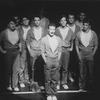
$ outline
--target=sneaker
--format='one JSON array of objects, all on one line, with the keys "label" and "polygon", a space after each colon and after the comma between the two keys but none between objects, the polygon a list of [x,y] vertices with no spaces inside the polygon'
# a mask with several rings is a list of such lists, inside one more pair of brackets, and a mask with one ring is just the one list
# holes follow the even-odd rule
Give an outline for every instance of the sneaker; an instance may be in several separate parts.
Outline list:
[{"label": "sneaker", "polygon": [[65,89],[69,89],[68,85],[64,84],[62,87]]},{"label": "sneaker", "polygon": [[16,87],[15,86],[14,91],[19,91],[19,89],[20,88]]},{"label": "sneaker", "polygon": [[81,89],[79,89],[79,92],[87,92],[87,90]]},{"label": "sneaker", "polygon": [[51,96],[47,96],[47,100],[53,100]]},{"label": "sneaker", "polygon": [[44,86],[40,86],[40,89],[43,90],[44,90]]},{"label": "sneaker", "polygon": [[60,85],[57,85],[57,90],[60,90]]},{"label": "sneaker", "polygon": [[57,97],[55,96],[50,97],[53,99],[51,100],[57,100]]},{"label": "sneaker", "polygon": [[74,79],[72,78],[69,79],[71,80],[69,81],[74,82]]},{"label": "sneaker", "polygon": [[7,90],[13,91],[12,90],[11,86],[10,85],[8,88],[7,86]]},{"label": "sneaker", "polygon": [[24,83],[20,83],[20,87],[24,88],[25,87]]}]

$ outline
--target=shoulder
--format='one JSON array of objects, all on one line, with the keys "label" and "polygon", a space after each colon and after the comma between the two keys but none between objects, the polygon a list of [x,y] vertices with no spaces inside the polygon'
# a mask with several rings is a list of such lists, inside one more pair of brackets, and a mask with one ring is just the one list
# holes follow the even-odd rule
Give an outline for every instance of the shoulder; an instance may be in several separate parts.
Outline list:
[{"label": "shoulder", "polygon": [[91,34],[92,33],[94,37],[97,37],[97,35],[95,31],[91,30]]},{"label": "shoulder", "polygon": [[76,35],[76,37],[79,37],[82,31],[79,31]]},{"label": "shoulder", "polygon": [[47,35],[45,36],[40,40],[43,42],[45,42],[47,39]]}]

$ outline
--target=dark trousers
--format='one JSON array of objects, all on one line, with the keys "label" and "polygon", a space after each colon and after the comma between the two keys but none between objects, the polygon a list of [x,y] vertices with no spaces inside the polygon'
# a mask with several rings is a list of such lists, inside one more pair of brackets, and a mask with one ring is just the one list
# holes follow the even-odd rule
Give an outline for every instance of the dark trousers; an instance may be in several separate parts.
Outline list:
[{"label": "dark trousers", "polygon": [[59,72],[60,67],[59,65],[59,61],[58,61],[56,57],[56,59],[52,58],[47,58],[47,62],[45,66],[44,67],[45,83],[45,90],[47,95],[52,95],[56,94],[57,90],[56,87],[60,77]]},{"label": "dark trousers", "polygon": [[90,84],[93,84],[93,67],[94,61],[93,57],[84,57],[84,59],[83,57],[79,63],[79,68],[80,72],[79,79],[79,88],[86,89],[87,89]]},{"label": "dark trousers", "polygon": [[68,67],[69,63],[70,53],[66,48],[65,50],[63,50],[61,57],[61,67],[62,65],[61,70],[62,68],[61,73],[62,73],[61,84],[66,84],[67,83],[68,73]]},{"label": "dark trousers", "polygon": [[34,81],[35,77],[35,75],[34,77],[36,68],[35,65],[36,59],[41,55],[41,51],[39,50],[35,50],[31,49],[30,58],[31,65],[32,73],[32,80],[34,83],[35,79]]},{"label": "dark trousers", "polygon": [[7,86],[12,85],[12,80],[13,66],[15,61],[18,54],[19,54],[19,50],[17,49],[8,49],[5,55],[5,59],[6,69],[5,68],[6,72],[6,84]]}]

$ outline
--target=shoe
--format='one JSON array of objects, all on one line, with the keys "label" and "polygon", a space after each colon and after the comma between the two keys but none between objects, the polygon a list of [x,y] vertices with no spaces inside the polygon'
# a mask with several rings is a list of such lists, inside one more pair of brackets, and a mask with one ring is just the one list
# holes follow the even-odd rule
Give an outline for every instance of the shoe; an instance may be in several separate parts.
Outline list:
[{"label": "shoe", "polygon": [[25,87],[24,83],[20,83],[20,87],[24,88]]},{"label": "shoe", "polygon": [[12,90],[11,86],[10,85],[8,88],[7,86],[7,90],[13,91]]},{"label": "shoe", "polygon": [[74,79],[72,78],[69,79],[71,80],[69,81],[74,82]]},{"label": "shoe", "polygon": [[57,90],[60,90],[60,85],[57,85]]},{"label": "shoe", "polygon": [[69,89],[68,85],[64,84],[62,87],[65,89]]},{"label": "shoe", "polygon": [[51,96],[47,96],[47,100],[53,100]]},{"label": "shoe", "polygon": [[79,92],[87,92],[87,90],[81,89],[79,89]]},{"label": "shoe", "polygon": [[44,90],[44,86],[40,86],[40,89],[43,90]]},{"label": "shoe", "polygon": [[57,100],[57,97],[55,96],[50,97],[53,99],[51,100]]},{"label": "shoe", "polygon": [[19,89],[20,88],[16,87],[15,86],[14,91],[19,91]]}]

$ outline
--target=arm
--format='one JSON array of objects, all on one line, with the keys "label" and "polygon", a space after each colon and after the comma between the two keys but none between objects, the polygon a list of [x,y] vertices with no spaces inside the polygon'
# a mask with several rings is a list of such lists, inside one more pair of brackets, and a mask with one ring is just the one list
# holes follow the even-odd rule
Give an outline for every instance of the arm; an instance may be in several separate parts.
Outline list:
[{"label": "arm", "polygon": [[[0,34],[0,42],[4,39],[5,35],[5,31],[2,31]],[[3,49],[0,44],[0,50],[4,55],[6,52],[6,50],[3,50]]]},{"label": "arm", "polygon": [[80,61],[81,61],[81,58],[78,45],[79,45],[79,42],[77,36],[75,40],[75,46],[76,44],[75,48],[76,46],[76,51]]},{"label": "arm", "polygon": [[98,46],[98,38],[95,32],[94,44],[93,55],[94,56],[97,50]]},{"label": "arm", "polygon": [[73,41],[71,41],[71,47],[69,49],[71,52],[73,49]]},{"label": "arm", "polygon": [[26,41],[27,46],[29,53],[31,48],[30,48],[31,36],[31,29],[30,29],[27,34]]},{"label": "arm", "polygon": [[68,30],[70,31],[70,34],[72,34],[71,39],[70,46],[69,50],[72,51],[73,49],[73,42],[75,39],[75,35],[72,30]]},{"label": "arm", "polygon": [[43,38],[41,41],[41,54],[44,61],[46,63],[45,50],[45,46],[43,42]]}]

